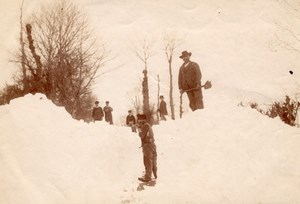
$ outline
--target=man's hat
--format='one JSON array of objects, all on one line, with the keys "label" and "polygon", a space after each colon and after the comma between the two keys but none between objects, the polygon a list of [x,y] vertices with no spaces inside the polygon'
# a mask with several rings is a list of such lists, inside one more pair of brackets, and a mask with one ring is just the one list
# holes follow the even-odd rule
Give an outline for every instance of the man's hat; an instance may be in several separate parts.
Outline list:
[{"label": "man's hat", "polygon": [[191,56],[192,53],[191,52],[183,51],[180,57],[181,58],[188,57],[186,56]]},{"label": "man's hat", "polygon": [[109,101],[106,101],[106,103],[109,103]]}]

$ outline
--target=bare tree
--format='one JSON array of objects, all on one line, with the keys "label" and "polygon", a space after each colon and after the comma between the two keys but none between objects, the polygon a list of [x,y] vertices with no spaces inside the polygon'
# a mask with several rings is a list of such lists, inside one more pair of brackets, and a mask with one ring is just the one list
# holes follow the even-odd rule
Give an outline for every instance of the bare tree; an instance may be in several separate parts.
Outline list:
[{"label": "bare tree", "polygon": [[141,105],[140,98],[139,96],[135,96],[134,99],[131,99],[132,103],[136,113],[140,113],[141,109]]},{"label": "bare tree", "polygon": [[140,98],[141,91],[141,87],[137,86],[139,87],[135,87],[134,91],[135,92],[131,94],[127,93],[127,97],[130,98],[131,102],[131,103],[133,107],[134,112],[138,114],[139,113],[141,113],[142,109],[142,104]]},{"label": "bare tree", "polygon": [[[299,29],[300,23],[299,25],[300,15],[300,0],[291,1],[283,0],[278,0],[278,2],[285,10],[285,14],[289,15],[289,19],[284,21],[276,20],[274,22],[278,29],[279,28],[275,34],[276,41],[271,43],[271,47],[270,47],[273,51],[277,51],[277,48],[273,46],[279,46],[291,52],[297,53],[298,56],[300,53],[300,34]],[[299,91],[298,89],[295,97],[295,101],[291,100],[290,100],[289,96],[286,96],[286,101],[280,109],[280,102],[275,102],[272,106],[271,112],[277,109],[280,110],[284,107],[290,105],[289,103],[292,101],[293,106],[284,112],[291,112],[288,114],[295,116],[293,123],[299,126],[298,111],[300,107],[299,96]],[[291,75],[294,72],[290,71]]]},{"label": "bare tree", "polygon": [[29,70],[30,76],[29,76],[31,88],[36,85],[33,81],[37,79],[43,82],[43,89],[38,91],[46,94],[46,96],[59,105],[65,106],[67,110],[74,118],[78,118],[82,111],[81,108],[86,101],[92,99],[91,94],[91,86],[97,76],[99,69],[103,66],[106,61],[108,53],[104,45],[98,46],[93,32],[89,27],[88,21],[86,17],[75,4],[67,0],[59,0],[43,6],[39,11],[34,13],[27,28],[28,44],[29,49],[25,50],[25,62],[26,70]]},{"label": "bare tree", "polygon": [[32,91],[33,93],[40,92],[44,93],[44,85],[42,79],[42,68],[41,57],[37,54],[35,49],[34,42],[32,35],[32,28],[31,24],[26,24],[26,29],[27,37],[29,44],[29,48],[35,63],[36,67],[36,69],[35,70],[32,66],[28,65],[28,67],[32,75],[33,79],[32,84],[33,82]]},{"label": "bare tree", "polygon": [[182,42],[182,40],[178,40],[177,38],[170,35],[166,35],[164,39],[164,50],[167,58],[169,71],[170,82],[169,87],[170,87],[169,94],[170,101],[171,117],[174,121],[175,117],[174,105],[173,94],[173,78],[172,67],[172,63],[174,51]]},{"label": "bare tree", "polygon": [[182,99],[183,95],[184,94],[180,93],[180,101],[179,110],[180,118],[182,118],[183,112],[183,106],[182,103],[183,105]]},{"label": "bare tree", "polygon": [[153,44],[145,39],[139,44],[141,45],[137,46],[133,46],[132,50],[133,50],[136,56],[143,62],[144,66],[143,74],[144,76],[142,84],[143,90],[142,88],[143,100],[143,110],[144,114],[146,114],[149,121],[152,121],[152,113],[150,113],[149,93],[148,75],[148,62],[149,58],[153,56],[152,48]]},{"label": "bare tree", "polygon": [[21,59],[22,75],[23,89],[25,93],[28,91],[28,84],[26,75],[25,58],[26,60],[25,52],[25,48],[23,36],[24,31],[23,26],[23,10],[24,0],[21,1],[20,12],[20,39]]}]

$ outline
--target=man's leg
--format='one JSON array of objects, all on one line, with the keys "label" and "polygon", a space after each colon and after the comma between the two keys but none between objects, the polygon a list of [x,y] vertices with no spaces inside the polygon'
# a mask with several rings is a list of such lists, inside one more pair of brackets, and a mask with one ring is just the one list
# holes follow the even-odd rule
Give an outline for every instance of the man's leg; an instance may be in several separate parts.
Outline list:
[{"label": "man's leg", "polygon": [[151,150],[151,147],[149,145],[145,145],[144,150],[145,150],[144,153],[144,157],[145,171],[146,169],[145,175],[145,179],[150,180],[151,180],[151,178],[153,167],[153,154]]},{"label": "man's leg", "polygon": [[195,110],[199,109],[203,109],[204,108],[203,99],[202,91],[200,88],[199,90],[193,91],[194,98],[195,104]]},{"label": "man's leg", "polygon": [[146,171],[146,164],[147,166],[146,161],[146,157],[144,153],[143,158],[143,162],[145,169],[145,173]]},{"label": "man's leg", "polygon": [[113,121],[112,114],[110,114],[109,121],[110,125],[113,125]]},{"label": "man's leg", "polygon": [[157,154],[155,151],[153,154],[153,165],[152,169],[155,179],[157,179]]},{"label": "man's leg", "polygon": [[194,92],[193,91],[189,91],[188,90],[187,95],[189,99],[189,106],[193,112],[196,108],[195,100],[194,96]]}]

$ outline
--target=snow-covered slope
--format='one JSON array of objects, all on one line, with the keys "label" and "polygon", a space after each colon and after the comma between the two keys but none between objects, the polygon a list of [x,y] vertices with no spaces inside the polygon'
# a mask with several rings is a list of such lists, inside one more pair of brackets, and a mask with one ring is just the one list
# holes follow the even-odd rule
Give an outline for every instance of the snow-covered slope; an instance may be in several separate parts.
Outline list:
[{"label": "snow-covered slope", "polygon": [[87,203],[91,204],[102,203],[275,203],[296,203],[300,201],[299,183],[300,159],[299,161],[300,130],[283,124],[279,119],[270,119],[251,109],[242,108],[232,104],[231,101],[222,100],[221,106],[217,103],[211,103],[206,109],[185,115],[183,119],[172,121],[163,122],[158,126],[153,126],[158,150],[158,179],[155,187],[145,187],[145,191],[137,191],[138,184],[137,177],[141,175],[143,170],[142,155],[138,136],[127,127],[111,126],[103,122],[86,124],[82,122],[73,120],[63,109],[54,105],[42,95],[36,94],[13,100],[10,105],[0,106],[0,127],[2,132],[0,136],[0,201],[7,204],[52,203]]},{"label": "snow-covered slope", "polygon": [[[160,74],[161,84],[161,92],[168,102],[169,82],[166,57],[163,48],[163,38],[165,34],[172,34],[185,41],[175,50],[173,61],[174,73],[174,93],[176,113],[176,120],[164,122],[154,128],[156,142],[158,149],[158,180],[155,187],[145,187],[146,191],[137,191],[138,183],[136,178],[142,174],[143,168],[139,137],[126,127],[110,126],[103,122],[86,124],[80,121],[74,121],[63,108],[55,106],[42,95],[30,95],[14,100],[8,105],[0,106],[0,203],[17,204],[32,203],[59,204],[132,203],[298,203],[300,199],[300,162],[299,158],[300,130],[283,124],[278,118],[271,119],[251,109],[237,106],[239,103],[256,102],[260,105],[269,104],[289,93],[292,98],[299,88],[300,63],[298,54],[283,48],[277,39],[283,39],[292,43],[290,34],[282,29],[278,25],[289,28],[299,34],[299,19],[284,1],[221,0],[199,1],[160,0],[148,1],[126,0],[128,1],[78,0],[80,7],[86,12],[95,33],[102,37],[109,47],[113,60],[108,61],[103,71],[110,71],[97,80],[93,90],[102,106],[107,99],[114,109],[113,115],[116,124],[121,124],[120,117],[126,115],[128,109],[132,108],[131,99],[141,93],[136,91],[141,82],[143,65],[135,56],[129,47],[145,37],[154,42],[153,49],[155,54],[149,61],[150,101],[156,103],[156,75]],[[205,109],[192,113],[188,110],[188,99],[184,95],[184,112],[183,119],[178,119],[179,94],[176,90],[178,68],[182,62],[178,57],[184,49],[192,52],[192,60],[200,64],[204,81],[212,79],[213,85],[212,89],[204,91]],[[18,48],[18,23],[19,1],[0,0],[1,4],[0,21],[1,28],[0,55],[0,81],[1,85],[7,80],[16,67],[8,62],[12,52]],[[40,5],[42,1],[35,0],[25,1],[23,13],[26,17]]]},{"label": "snow-covered slope", "polygon": [[[174,87],[174,95],[176,107],[178,107],[179,93],[177,89],[177,80],[178,70],[183,60],[178,58],[184,49],[192,52],[192,60],[200,64],[203,77],[203,81],[212,80],[214,87],[220,89],[232,89],[230,93],[235,93],[234,97],[249,98],[248,92],[252,93],[251,101],[260,100],[262,95],[272,101],[284,98],[284,94],[289,94],[293,97],[299,86],[300,63],[298,53],[285,49],[277,38],[299,46],[299,42],[293,42],[291,34],[282,28],[288,28],[296,34],[300,33],[299,19],[293,6],[293,2],[289,2],[273,0],[265,1],[255,1],[251,0],[239,1],[214,0],[204,1],[191,0],[187,1],[171,0],[163,0],[145,1],[129,0],[123,1],[77,0],[78,5],[87,16],[91,27],[97,36],[101,36],[99,44],[105,42],[113,60],[109,61],[101,71],[108,72],[97,80],[93,90],[103,107],[107,99],[114,110],[114,115],[116,120],[125,115],[128,109],[133,107],[131,100],[142,93],[134,90],[141,86],[143,63],[138,59],[130,48],[134,44],[138,46],[144,38],[153,43],[153,50],[154,56],[150,58],[148,66],[151,103],[156,103],[156,93],[157,89],[156,76],[160,74],[161,94],[165,95],[166,101],[169,101],[169,85],[168,66],[164,50],[164,40],[166,33],[184,41],[175,51],[173,61]],[[1,32],[1,42],[0,58],[1,86],[5,81],[9,81],[9,73],[15,70],[15,65],[7,61],[12,57],[11,53],[18,48],[19,22],[18,14],[19,10],[19,1],[3,1],[0,14]],[[31,0],[33,1],[24,1],[24,22],[29,22],[30,13],[39,8],[44,1]],[[288,71],[293,71],[293,76]]]}]

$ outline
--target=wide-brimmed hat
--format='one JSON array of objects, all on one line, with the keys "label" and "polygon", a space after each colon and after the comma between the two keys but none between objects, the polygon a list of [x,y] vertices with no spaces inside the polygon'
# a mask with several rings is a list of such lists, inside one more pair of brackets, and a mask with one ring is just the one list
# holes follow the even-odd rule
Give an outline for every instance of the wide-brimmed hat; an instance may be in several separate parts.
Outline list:
[{"label": "wide-brimmed hat", "polygon": [[181,58],[188,57],[186,56],[191,56],[192,53],[191,52],[183,51],[180,57]]}]

